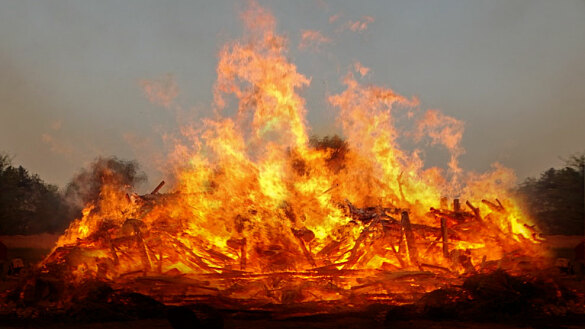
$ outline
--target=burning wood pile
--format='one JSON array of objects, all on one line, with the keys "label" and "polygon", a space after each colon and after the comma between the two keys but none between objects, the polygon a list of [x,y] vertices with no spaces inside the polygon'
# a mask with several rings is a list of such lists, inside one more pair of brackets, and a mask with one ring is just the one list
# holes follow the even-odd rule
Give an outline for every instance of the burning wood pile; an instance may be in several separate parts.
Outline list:
[{"label": "burning wood pile", "polygon": [[[102,217],[100,211],[92,206],[83,218],[85,222],[94,222],[95,228],[81,239],[71,234],[76,224],[62,238],[58,246],[43,263],[43,271],[73,283],[96,279],[152,296],[166,303],[185,303],[216,298],[254,305],[344,301],[363,304],[375,301],[402,303],[415,301],[427,292],[459,282],[467,275],[504,269],[518,273],[536,268],[535,241],[505,230],[494,224],[510,214],[499,200],[481,202],[492,211],[483,217],[479,209],[467,200],[468,210],[462,209],[457,198],[449,208],[444,198],[439,209],[430,208],[425,217],[436,225],[420,224],[407,209],[380,207],[357,208],[348,200],[335,205],[348,221],[337,229],[345,233],[325,243],[316,244],[316,233],[305,227],[296,228],[303,222],[296,218],[297,211],[286,203],[276,210],[282,224],[273,238],[266,241],[257,239],[246,227],[251,220],[239,214],[231,219],[234,229],[233,236],[226,240],[224,249],[195,235],[188,234],[188,218],[174,218],[171,212],[184,196],[180,194],[157,194],[163,182],[152,193],[140,196],[124,196],[121,203],[126,205],[117,218]],[[251,215],[259,212],[251,205],[247,213]]]},{"label": "burning wood pile", "polygon": [[[309,139],[303,100],[296,90],[311,83],[286,59],[286,38],[275,33],[275,19],[263,9],[254,5],[244,16],[249,35],[241,42],[228,43],[220,52],[214,106],[216,118],[204,120],[201,128],[186,127],[171,156],[174,182],[171,193],[159,194],[162,183],[151,194],[137,195],[121,184],[114,173],[104,176],[100,198],[86,206],[82,217],[72,224],[40,267],[42,273],[74,287],[92,279],[148,295],[166,304],[185,304],[205,300],[257,308],[269,305],[332,304],[364,305],[374,302],[401,304],[417,300],[425,293],[461,282],[466,276],[504,269],[517,274],[539,267],[542,253],[536,232],[508,192],[513,183],[513,173],[497,164],[486,174],[464,173],[458,164],[463,123],[436,110],[422,111],[416,99],[408,99],[386,88],[361,84],[351,71],[344,79],[345,90],[329,97],[329,104],[340,109],[339,122],[347,141],[337,138]],[[420,150],[409,153],[398,148],[398,137],[445,146],[451,156],[446,170],[423,165]],[[414,127],[406,132],[396,126],[399,118]],[[237,102],[237,113],[230,117],[230,102]],[[356,71],[364,75],[364,67],[356,64]]]}]

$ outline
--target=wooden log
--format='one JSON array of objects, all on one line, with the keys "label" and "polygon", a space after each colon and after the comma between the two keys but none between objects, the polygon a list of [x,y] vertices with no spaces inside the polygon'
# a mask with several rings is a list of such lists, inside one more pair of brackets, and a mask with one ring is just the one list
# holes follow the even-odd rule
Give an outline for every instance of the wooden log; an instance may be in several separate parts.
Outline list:
[{"label": "wooden log", "polygon": [[114,265],[119,265],[119,259],[114,246],[110,237],[108,235],[106,242],[109,248],[110,252]]},{"label": "wooden log", "polygon": [[246,238],[242,238],[238,239],[236,238],[232,238],[227,241],[228,248],[229,247],[237,251],[239,251],[240,263],[240,270],[245,270],[247,257],[246,246],[247,241]]},{"label": "wooden log", "polygon": [[496,204],[487,200],[482,200],[482,203],[486,204],[488,207],[494,211],[502,213],[506,211],[505,210],[501,203],[500,203],[498,199],[496,199],[496,200],[498,204]]},{"label": "wooden log", "polygon": [[380,211],[377,211],[377,209],[357,208],[346,199],[345,202],[347,203],[349,211],[349,214],[351,218],[355,219],[367,224],[368,223],[372,220],[380,216]]},{"label": "wooden log", "polygon": [[151,192],[149,193],[152,195],[158,193],[161,188],[165,185],[165,181],[164,180],[160,182],[155,189]]},{"label": "wooden log", "polygon": [[364,253],[359,250],[359,248],[362,243],[373,229],[380,221],[378,217],[369,223],[369,224],[359,235],[350,251],[350,255],[344,268],[349,268],[353,266]]},{"label": "wooden log", "polygon": [[411,226],[412,230],[418,233],[422,236],[429,235],[435,236],[440,233],[440,228],[430,226],[422,224],[411,224]]},{"label": "wooden log", "polygon": [[447,224],[446,219],[442,217],[440,221],[441,221],[442,244],[442,247],[443,255],[445,259],[449,259],[448,240]]},{"label": "wooden log", "polygon": [[152,263],[147,250],[147,247],[142,235],[142,230],[146,229],[146,224],[142,221],[138,219],[133,218],[129,218],[125,220],[122,229],[127,231],[131,231],[131,237],[134,239],[135,245],[139,253],[143,267],[145,273],[150,271],[152,267]]},{"label": "wooden log", "polygon": [[208,255],[209,257],[217,262],[228,264],[234,262],[234,259],[216,250],[210,248],[204,250]]},{"label": "wooden log", "polygon": [[315,234],[310,230],[305,227],[302,228],[298,230],[293,228],[291,228],[291,230],[294,236],[302,240],[307,243],[311,242],[315,237]]},{"label": "wooden log", "polygon": [[395,271],[389,272],[385,271],[379,275],[385,280],[406,280],[414,278],[420,279],[424,279],[425,277],[429,278],[433,278],[435,276],[434,273],[427,271]]},{"label": "wooden log", "polygon": [[321,257],[328,256],[337,251],[338,251],[341,245],[341,241],[334,240],[330,242],[317,253],[317,256]]},{"label": "wooden log", "polygon": [[[359,208],[353,205],[350,201],[346,199],[345,202],[346,209],[346,214],[353,219],[358,220],[364,224],[368,224],[372,220],[378,218],[384,218],[390,222],[397,223],[398,221],[392,216],[400,213],[403,209],[392,207],[384,207],[380,206],[372,207]],[[343,203],[339,205],[344,206]]]},{"label": "wooden log", "polygon": [[456,214],[457,213],[461,211],[460,203],[460,200],[457,198],[456,197],[453,201],[453,210]]},{"label": "wooden log", "polygon": [[163,256],[163,252],[162,248],[163,247],[159,248],[158,263],[157,272],[160,274],[162,274],[162,270]]},{"label": "wooden log", "polygon": [[240,270],[244,271],[246,268],[247,254],[246,249],[246,245],[247,241],[246,238],[242,238],[243,242],[240,247]]},{"label": "wooden log", "polygon": [[466,252],[462,253],[460,253],[459,258],[459,262],[463,267],[467,273],[475,273],[476,271],[474,266],[472,263],[471,258],[467,250]]},{"label": "wooden log", "polygon": [[[314,238],[314,234],[309,230],[306,229],[302,230],[297,230],[291,227],[291,231],[296,238],[298,242],[305,257],[311,266],[316,267],[316,264],[314,259],[310,251],[306,247],[304,239],[312,240]],[[310,232],[311,234],[307,233],[306,231]],[[312,238],[311,236],[312,233]]]},{"label": "wooden log", "polygon": [[212,272],[217,272],[217,269],[210,266],[205,263],[200,256],[196,255],[191,249],[186,246],[180,241],[171,235],[167,233],[165,235],[174,246],[180,248],[182,252],[186,255],[188,260],[191,261],[202,269]]},{"label": "wooden log", "polygon": [[432,214],[438,217],[444,217],[449,220],[458,223],[465,222],[468,218],[472,217],[472,215],[468,213],[464,212],[463,213],[460,208],[459,212],[448,211],[444,211],[437,209],[431,207],[429,211]]},{"label": "wooden log", "polygon": [[403,211],[401,215],[401,222],[403,230],[404,235],[406,239],[407,249],[408,255],[410,262],[414,265],[418,265],[418,253],[417,248],[415,244],[415,240],[408,212]]},{"label": "wooden log", "polygon": [[448,209],[448,198],[446,197],[441,197],[440,202],[440,209],[444,209],[444,210]]},{"label": "wooden log", "polygon": [[338,187],[340,185],[337,183],[333,185],[329,188],[323,192],[322,191],[322,195],[327,193]]},{"label": "wooden log", "polygon": [[311,269],[311,271],[315,271],[320,273],[323,274],[332,273],[336,274],[341,272],[343,270],[338,270],[337,267],[340,266],[344,265],[348,262],[347,261],[343,261],[345,262],[334,263],[315,268]]},{"label": "wooden log", "polygon": [[406,267],[406,264],[402,258],[400,254],[396,249],[392,243],[390,246],[391,253],[392,252],[400,264],[402,269]]},{"label": "wooden log", "polygon": [[425,250],[423,254],[423,256],[424,256],[428,255],[429,251],[431,251],[433,248],[438,242],[438,241],[442,240],[442,235],[438,235],[429,245]]},{"label": "wooden log", "polygon": [[481,217],[479,208],[474,207],[471,203],[470,201],[466,201],[466,205],[471,209],[474,214],[474,218],[481,224],[484,225],[483,219]]},{"label": "wooden log", "polygon": [[141,260],[144,270],[145,273],[150,271],[152,267],[152,265],[142,239],[137,239],[137,246],[139,250],[140,254]]},{"label": "wooden log", "polygon": [[438,271],[451,274],[452,273],[453,273],[450,269],[441,266],[423,263],[419,266],[423,269],[428,269],[432,271]]}]

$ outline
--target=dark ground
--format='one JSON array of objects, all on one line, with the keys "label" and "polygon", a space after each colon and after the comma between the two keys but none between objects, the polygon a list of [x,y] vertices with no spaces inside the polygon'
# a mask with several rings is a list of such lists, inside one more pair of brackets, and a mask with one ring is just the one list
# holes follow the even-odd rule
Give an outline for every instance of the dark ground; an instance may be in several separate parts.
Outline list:
[{"label": "dark ground", "polygon": [[[449,320],[442,321],[424,320],[403,320],[384,323],[375,320],[356,317],[339,317],[335,319],[309,320],[286,320],[282,321],[266,320],[248,320],[226,319],[224,328],[242,329],[247,328],[254,328],[258,329],[271,328],[294,329],[298,328],[309,329],[328,329],[339,328],[356,329],[360,328],[375,329],[381,328],[406,329],[422,328],[427,329],[489,329],[493,328],[512,329],[581,329],[585,328],[585,324],[557,322],[551,321],[547,323],[532,324],[522,323],[513,323],[509,324],[484,322],[480,323]],[[62,323],[9,326],[5,327],[0,324],[1,329],[33,328],[46,329],[127,329],[173,329],[168,319],[147,319],[140,320],[117,322],[93,323],[82,324],[76,323]]]}]

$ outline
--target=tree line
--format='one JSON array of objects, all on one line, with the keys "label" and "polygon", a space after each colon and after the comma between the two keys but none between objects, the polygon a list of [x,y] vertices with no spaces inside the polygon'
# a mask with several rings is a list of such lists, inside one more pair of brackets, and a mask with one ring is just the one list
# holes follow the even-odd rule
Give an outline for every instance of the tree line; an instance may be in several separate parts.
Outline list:
[{"label": "tree line", "polygon": [[[33,234],[45,232],[60,233],[76,218],[80,217],[84,205],[98,198],[101,185],[105,182],[117,184],[125,188],[131,189],[146,180],[145,174],[139,170],[138,162],[121,160],[115,157],[99,158],[76,174],[63,190],[59,190],[57,186],[45,183],[38,175],[29,173],[23,166],[14,167],[6,154],[0,154],[0,235]],[[544,172],[537,178],[529,178],[522,182],[515,190],[525,209],[534,220],[543,233],[572,235],[583,234],[585,229],[585,154],[570,157],[562,169],[551,168]],[[330,159],[333,166],[337,168],[336,158],[342,158],[347,146],[343,140],[335,136],[321,139],[312,138],[311,145],[316,148],[339,148],[339,155]]]},{"label": "tree line", "polygon": [[517,192],[524,204],[523,206],[542,231],[550,234],[583,235],[585,230],[585,154],[571,156],[565,163],[565,167],[560,169],[551,168],[542,173],[539,178],[528,178],[517,187]]}]

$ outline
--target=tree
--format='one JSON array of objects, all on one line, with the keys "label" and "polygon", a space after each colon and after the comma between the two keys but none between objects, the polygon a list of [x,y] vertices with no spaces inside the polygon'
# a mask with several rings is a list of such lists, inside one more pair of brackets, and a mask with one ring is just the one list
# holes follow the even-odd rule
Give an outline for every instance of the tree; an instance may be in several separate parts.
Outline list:
[{"label": "tree", "polygon": [[531,178],[525,180],[518,190],[530,214],[544,231],[551,234],[565,234],[570,235],[583,234],[585,223],[585,154],[571,156],[566,162],[566,167],[561,169],[551,168],[542,174],[539,179]]},{"label": "tree", "polygon": [[57,186],[46,184],[36,175],[32,175],[22,166],[16,167],[12,166],[10,159],[6,154],[0,154],[0,234],[31,234],[43,232],[55,232],[63,230],[67,224],[66,215],[68,210],[60,195]]}]

